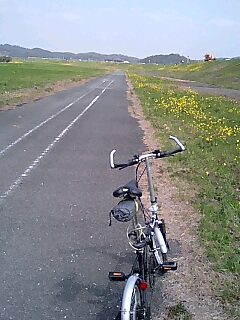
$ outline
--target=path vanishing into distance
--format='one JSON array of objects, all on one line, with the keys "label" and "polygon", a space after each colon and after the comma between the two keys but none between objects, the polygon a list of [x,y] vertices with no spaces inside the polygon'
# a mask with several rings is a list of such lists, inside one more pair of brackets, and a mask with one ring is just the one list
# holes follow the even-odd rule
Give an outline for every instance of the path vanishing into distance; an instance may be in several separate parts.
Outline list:
[{"label": "path vanishing into distance", "polygon": [[0,319],[24,320],[99,319],[114,319],[121,296],[123,284],[112,283],[108,282],[108,271],[119,270],[128,272],[133,257],[125,236],[126,225],[115,222],[109,227],[109,211],[116,200],[112,196],[113,189],[132,178],[133,170],[113,171],[109,166],[109,154],[112,149],[118,149],[116,156],[121,160],[125,160],[144,149],[142,142],[142,132],[137,123],[128,113],[127,86],[124,73],[117,72],[90,81],[86,84],[56,94],[12,110],[0,112],[0,271]]},{"label": "path vanishing into distance", "polygon": [[169,77],[161,77],[161,79],[166,80],[174,81],[175,82],[181,87],[188,89],[192,89],[192,90],[204,95],[222,96],[226,98],[238,100],[240,100],[240,90],[234,89],[225,88],[221,87],[217,87],[213,85],[208,84],[190,80],[186,80]]}]

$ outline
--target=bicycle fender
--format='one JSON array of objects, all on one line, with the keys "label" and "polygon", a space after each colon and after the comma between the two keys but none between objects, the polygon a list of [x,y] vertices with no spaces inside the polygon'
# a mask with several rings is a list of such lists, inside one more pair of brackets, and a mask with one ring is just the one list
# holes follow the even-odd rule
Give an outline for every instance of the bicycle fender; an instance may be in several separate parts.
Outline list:
[{"label": "bicycle fender", "polygon": [[138,274],[134,274],[129,277],[125,286],[122,300],[121,311],[121,320],[130,320],[130,310],[132,294],[134,287],[136,283],[139,279],[139,275]]},{"label": "bicycle fender", "polygon": [[167,253],[168,249],[167,251],[167,247],[162,234],[157,224],[155,224],[154,228],[154,232],[156,236],[161,249],[162,254],[163,253]]}]

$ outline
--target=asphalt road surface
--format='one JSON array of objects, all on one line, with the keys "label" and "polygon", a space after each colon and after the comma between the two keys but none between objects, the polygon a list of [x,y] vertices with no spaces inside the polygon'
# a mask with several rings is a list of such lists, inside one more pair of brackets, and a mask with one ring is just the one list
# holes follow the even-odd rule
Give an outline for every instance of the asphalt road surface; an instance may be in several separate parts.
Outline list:
[{"label": "asphalt road surface", "polygon": [[125,234],[126,225],[113,221],[113,225],[109,227],[109,211],[116,201],[112,196],[112,190],[133,177],[132,169],[119,171],[110,169],[108,157],[111,150],[117,149],[118,160],[125,160],[144,149],[142,142],[142,132],[137,123],[128,113],[127,87],[124,74],[119,72],[93,80],[88,83],[12,110],[0,112],[0,271],[0,319],[29,320],[60,319],[114,319],[119,306],[123,284],[108,282],[108,271],[119,270],[128,272],[132,258],[132,253],[128,246]]}]

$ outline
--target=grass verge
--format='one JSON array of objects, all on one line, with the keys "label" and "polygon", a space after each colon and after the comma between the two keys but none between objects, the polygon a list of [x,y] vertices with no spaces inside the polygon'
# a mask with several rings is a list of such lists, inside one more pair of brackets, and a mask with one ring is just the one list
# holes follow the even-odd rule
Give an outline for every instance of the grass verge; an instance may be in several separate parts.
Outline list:
[{"label": "grass verge", "polygon": [[[187,80],[191,80],[216,86],[217,87],[221,87],[235,89],[240,90],[240,59],[234,59],[236,60],[225,61],[221,61],[201,62],[189,64],[167,65],[141,65],[137,66],[138,73],[158,77],[167,77],[178,78]],[[133,70],[136,70],[136,66],[132,66]]]},{"label": "grass verge", "polygon": [[240,313],[237,309],[240,285],[239,279],[240,271],[240,252],[239,248],[240,232],[239,220],[240,204],[240,171],[239,167],[240,161],[240,103],[220,97],[204,97],[192,91],[179,91],[172,83],[155,78],[140,75],[129,71],[128,77],[141,101],[146,116],[151,122],[162,145],[163,149],[169,149],[168,135],[174,134],[184,141],[187,147],[187,153],[180,157],[173,157],[170,161],[177,167],[182,167],[181,176],[195,185],[197,190],[194,203],[201,214],[200,234],[205,246],[208,257],[217,271],[223,274],[225,279],[224,283],[216,284],[215,288],[218,296],[225,304],[232,313]]},{"label": "grass verge", "polygon": [[192,316],[185,307],[183,303],[181,302],[179,302],[179,303],[175,305],[168,308],[168,312],[167,319],[176,320],[191,320],[192,318]]}]

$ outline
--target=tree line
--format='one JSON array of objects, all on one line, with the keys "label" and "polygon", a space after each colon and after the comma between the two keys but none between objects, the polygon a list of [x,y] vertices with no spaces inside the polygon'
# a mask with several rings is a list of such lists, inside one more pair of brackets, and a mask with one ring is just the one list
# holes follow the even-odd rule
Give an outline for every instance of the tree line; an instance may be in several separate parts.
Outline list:
[{"label": "tree line", "polygon": [[12,58],[8,56],[0,56],[0,62],[3,62],[8,63],[12,61]]}]

